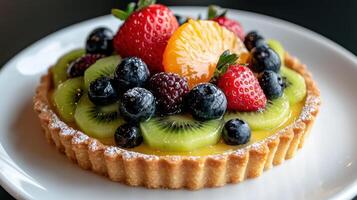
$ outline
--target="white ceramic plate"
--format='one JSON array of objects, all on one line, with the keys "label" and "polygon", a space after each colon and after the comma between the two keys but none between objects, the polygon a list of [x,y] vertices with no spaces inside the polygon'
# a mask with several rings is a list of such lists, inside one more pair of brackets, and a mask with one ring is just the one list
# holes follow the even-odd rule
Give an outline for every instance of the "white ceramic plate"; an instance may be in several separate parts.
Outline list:
[{"label": "white ceramic plate", "polygon": [[[357,192],[357,125],[356,121],[357,85],[357,57],[331,41],[313,32],[287,22],[269,17],[241,11],[231,10],[229,14],[240,21],[246,30],[258,29],[267,38],[275,38],[281,41],[289,52],[298,57],[307,64],[314,76],[321,90],[323,103],[322,108],[311,134],[302,150],[292,159],[266,172],[259,178],[246,181],[237,185],[228,185],[220,188],[208,189],[193,192],[184,190],[154,190],[130,187],[110,181],[106,178],[84,170],[73,164],[46,142],[45,138],[41,130],[36,116],[32,110],[32,97],[40,76],[62,54],[74,48],[83,46],[86,35],[94,28],[98,26],[109,26],[115,31],[119,25],[119,21],[110,16],[101,17],[78,24],[57,32],[35,43],[20,53],[4,66],[0,74],[0,144],[0,184],[15,197],[23,199],[151,199],[159,200],[176,199],[296,199],[324,199],[328,198],[345,199],[353,197]],[[179,13],[196,16],[200,13],[205,13],[205,8],[183,7],[173,9]]]}]

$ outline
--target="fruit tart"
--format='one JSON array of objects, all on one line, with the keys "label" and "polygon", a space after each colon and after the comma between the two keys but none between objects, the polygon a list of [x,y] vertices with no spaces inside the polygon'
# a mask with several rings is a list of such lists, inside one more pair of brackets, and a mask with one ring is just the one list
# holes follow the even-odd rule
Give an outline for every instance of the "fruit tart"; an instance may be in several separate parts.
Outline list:
[{"label": "fruit tart", "polygon": [[140,1],[136,4],[132,2],[125,11],[116,9],[112,10],[113,15],[124,21],[115,34],[109,28],[99,27],[88,34],[84,49],[75,49],[62,56],[41,79],[34,97],[34,109],[37,113],[48,141],[80,167],[108,177],[112,180],[134,186],[144,186],[150,188],[182,188],[195,189],[222,186],[228,183],[237,183],[246,179],[260,176],[262,172],[294,156],[298,149],[302,147],[319,111],[320,99],[319,89],[312,78],[305,65],[285,51],[282,45],[276,40],[266,39],[257,31],[245,33],[240,23],[225,16],[225,11],[216,6],[210,6],[207,19],[197,19],[175,15],[169,8],[151,1]]}]

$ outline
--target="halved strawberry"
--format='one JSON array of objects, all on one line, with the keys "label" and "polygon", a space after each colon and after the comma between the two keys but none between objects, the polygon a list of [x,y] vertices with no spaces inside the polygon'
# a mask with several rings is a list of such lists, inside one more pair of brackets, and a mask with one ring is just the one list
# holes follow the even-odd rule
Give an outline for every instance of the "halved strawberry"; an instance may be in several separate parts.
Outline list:
[{"label": "halved strawberry", "polygon": [[122,57],[135,56],[140,58],[145,61],[152,73],[163,71],[162,58],[168,40],[179,25],[172,11],[164,5],[156,4],[154,0],[140,0],[135,11],[134,12],[135,4],[129,4],[126,12],[116,9],[112,10],[113,15],[122,20],[125,20],[124,24],[120,27],[113,40],[113,44],[115,49]]}]

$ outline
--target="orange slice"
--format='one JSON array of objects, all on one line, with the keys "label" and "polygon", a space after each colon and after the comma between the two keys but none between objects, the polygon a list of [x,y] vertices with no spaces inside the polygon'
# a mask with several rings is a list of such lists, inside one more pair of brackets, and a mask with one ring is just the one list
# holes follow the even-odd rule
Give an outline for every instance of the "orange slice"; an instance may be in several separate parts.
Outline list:
[{"label": "orange slice", "polygon": [[226,49],[239,55],[244,52],[247,52],[242,42],[235,34],[213,21],[203,20],[190,20],[178,28],[174,33],[169,40],[163,55],[163,63],[165,71],[176,73],[187,78],[189,83],[190,88],[191,88],[200,83],[209,81],[212,77],[217,63],[220,56]]}]

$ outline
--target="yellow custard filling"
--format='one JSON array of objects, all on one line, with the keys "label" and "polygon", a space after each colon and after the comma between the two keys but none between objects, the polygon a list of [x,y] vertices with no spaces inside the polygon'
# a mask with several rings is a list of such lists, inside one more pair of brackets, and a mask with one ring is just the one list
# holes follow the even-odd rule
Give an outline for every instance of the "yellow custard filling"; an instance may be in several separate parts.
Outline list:
[{"label": "yellow custard filling", "polygon": [[293,123],[299,116],[301,112],[304,105],[305,101],[302,101],[290,107],[290,112],[289,116],[284,123],[280,124],[282,125],[272,130],[256,131],[252,131],[250,142],[244,145],[231,146],[224,143],[222,140],[217,144],[201,148],[194,151],[186,152],[175,152],[161,151],[153,149],[148,146],[144,143],[134,148],[127,150],[153,155],[176,155],[197,156],[201,156],[219,154],[226,152],[232,151],[257,142],[261,141],[270,136],[289,125]]}]

